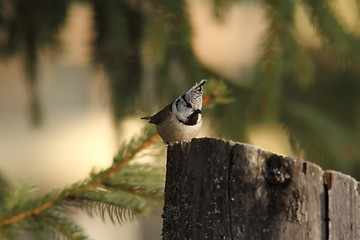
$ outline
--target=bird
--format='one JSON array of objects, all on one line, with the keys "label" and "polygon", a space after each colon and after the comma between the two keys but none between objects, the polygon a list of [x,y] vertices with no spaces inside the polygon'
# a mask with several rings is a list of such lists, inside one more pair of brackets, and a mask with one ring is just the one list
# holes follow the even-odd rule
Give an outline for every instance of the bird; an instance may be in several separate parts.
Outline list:
[{"label": "bird", "polygon": [[148,120],[149,123],[155,124],[158,132],[160,136],[166,144],[170,144],[174,143],[178,141],[188,141],[197,136],[201,128],[202,122],[202,91],[203,85],[208,81],[204,79],[197,83],[185,93],[166,106],[155,114],[151,116],[142,117],[141,119]]}]

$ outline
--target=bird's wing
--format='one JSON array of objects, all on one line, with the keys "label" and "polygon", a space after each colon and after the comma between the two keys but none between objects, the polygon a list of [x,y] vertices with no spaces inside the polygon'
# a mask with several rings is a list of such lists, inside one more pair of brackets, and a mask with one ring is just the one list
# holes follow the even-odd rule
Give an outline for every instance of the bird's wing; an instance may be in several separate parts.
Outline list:
[{"label": "bird's wing", "polygon": [[150,117],[144,117],[140,119],[150,120],[149,121],[149,123],[158,124],[159,124],[165,120],[166,119],[172,116],[169,115],[174,114],[171,111],[171,103],[164,108],[158,112],[154,115]]}]

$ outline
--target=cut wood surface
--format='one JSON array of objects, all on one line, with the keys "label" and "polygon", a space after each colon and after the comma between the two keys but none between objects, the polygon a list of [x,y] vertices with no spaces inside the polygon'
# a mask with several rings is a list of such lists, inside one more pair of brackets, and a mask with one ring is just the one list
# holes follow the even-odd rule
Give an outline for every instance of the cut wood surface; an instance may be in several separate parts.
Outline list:
[{"label": "cut wood surface", "polygon": [[333,240],[342,239],[360,239],[360,212],[359,183],[354,178],[336,171],[325,171],[325,180],[328,198],[328,206],[327,208],[329,224],[328,225],[329,229],[328,233],[329,239]]},{"label": "cut wood surface", "polygon": [[166,182],[165,191],[165,201],[163,217],[163,239],[167,240],[184,239],[293,239],[359,239],[359,214],[358,183],[352,178],[343,174],[332,171],[325,172],[315,164],[298,158],[280,155],[259,148],[251,145],[210,138],[201,138],[186,142],[175,143],[168,147]]}]

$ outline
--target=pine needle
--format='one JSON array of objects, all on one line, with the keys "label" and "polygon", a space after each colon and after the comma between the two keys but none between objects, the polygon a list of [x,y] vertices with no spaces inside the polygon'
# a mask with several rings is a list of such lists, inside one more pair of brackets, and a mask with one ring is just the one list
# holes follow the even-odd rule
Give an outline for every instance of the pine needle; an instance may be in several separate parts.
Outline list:
[{"label": "pine needle", "polygon": [[98,189],[99,190],[88,191],[84,192],[78,199],[80,203],[80,208],[84,210],[92,217],[96,216],[100,216],[104,222],[107,216],[113,223],[117,222],[122,223],[125,221],[132,220],[137,216],[141,215],[149,211],[149,208],[146,200],[134,194],[130,194],[119,190],[113,191]]},{"label": "pine needle", "polygon": [[[6,201],[10,203],[17,203],[11,208],[7,208],[9,213],[1,216],[0,223],[0,227],[20,221],[31,216],[35,216],[52,207],[55,205],[63,203],[64,201],[77,199],[82,194],[87,191],[94,189],[102,185],[102,181],[114,175],[118,171],[128,164],[132,160],[136,154],[154,142],[157,138],[155,134],[149,130],[144,130],[143,134],[137,137],[134,137],[127,146],[125,144],[115,159],[113,166],[105,170],[93,175],[88,179],[74,184],[62,190],[58,190],[52,191],[38,198],[27,197],[15,198],[21,201],[21,202],[12,201],[12,195],[16,195],[16,191],[12,194],[8,194]],[[20,190],[22,194],[29,192],[28,190]]]},{"label": "pine needle", "polygon": [[47,228],[50,233],[53,237],[53,239],[60,240],[84,240],[89,238],[86,236],[81,228],[72,222],[68,220],[63,216],[60,216],[60,214],[53,214],[48,211],[38,215],[37,214],[35,218],[41,222],[42,222],[47,225]]}]

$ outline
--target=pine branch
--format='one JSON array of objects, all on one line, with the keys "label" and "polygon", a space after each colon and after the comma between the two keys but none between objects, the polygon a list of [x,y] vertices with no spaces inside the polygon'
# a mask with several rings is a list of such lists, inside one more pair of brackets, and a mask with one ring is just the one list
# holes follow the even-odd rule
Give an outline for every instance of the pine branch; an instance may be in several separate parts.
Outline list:
[{"label": "pine branch", "polygon": [[41,222],[45,223],[44,225],[46,226],[53,237],[53,239],[62,240],[62,239],[75,240],[81,240],[88,239],[88,237],[84,234],[82,229],[78,226],[72,222],[64,218],[66,217],[61,216],[58,214],[53,214],[49,212],[46,212],[35,216],[35,219],[40,221]]},{"label": "pine branch", "polygon": [[288,45],[293,44],[292,27],[294,23],[293,15],[294,13],[294,1],[281,2],[277,0],[267,1],[267,18],[269,22],[261,44],[262,50],[258,65],[259,74],[254,84],[253,104],[259,115],[254,117],[274,119],[277,115],[281,96],[281,82],[285,69],[285,56]]},{"label": "pine branch", "polygon": [[2,174],[0,172],[0,210],[2,205],[3,207],[3,203],[5,199],[5,194],[8,192],[10,187],[9,184]]},{"label": "pine branch", "polygon": [[169,15],[164,6],[164,4],[160,4],[155,7],[150,7],[145,8],[144,13],[145,20],[143,43],[142,50],[142,54],[145,62],[153,64],[156,67],[162,66],[166,60],[166,56],[168,48],[169,40],[171,32],[168,19]]},{"label": "pine branch", "polygon": [[[133,151],[124,151],[127,155],[119,155],[123,159],[116,158],[113,165],[109,168],[96,174],[93,174],[90,178],[75,184],[61,191],[58,190],[50,192],[42,197],[36,199],[28,198],[20,198],[28,200],[21,204],[16,204],[17,208],[8,210],[7,214],[3,215],[0,221],[0,227],[17,222],[29,217],[38,215],[57,204],[63,203],[64,201],[76,199],[82,194],[87,191],[93,190],[98,188],[106,178],[110,177],[127,165],[134,156],[143,149],[153,143],[157,138],[152,132],[144,131],[143,135],[138,138],[134,138],[130,143],[137,143],[137,148],[133,149],[129,147],[128,149]],[[14,213],[10,217],[10,213]]]},{"label": "pine branch", "polygon": [[82,194],[75,200],[79,202],[80,208],[85,210],[92,217],[96,215],[101,217],[104,221],[106,214],[114,224],[117,220],[120,224],[125,220],[133,220],[136,216],[143,215],[149,212],[149,208],[146,199],[143,198],[134,194],[118,190],[111,190],[103,189],[99,188],[91,191],[87,191]]},{"label": "pine branch", "polygon": [[359,49],[360,42],[359,38],[352,34],[347,32],[336,17],[332,11],[327,0],[319,0],[315,1],[309,0],[302,0],[307,8],[309,17],[325,46],[340,59],[344,61],[342,62],[344,63],[356,66],[360,65],[360,47]]},{"label": "pine branch", "polygon": [[[121,169],[138,153],[149,146],[160,137],[159,136],[158,134],[150,134],[151,137],[149,139],[145,139],[146,135],[142,136],[144,137],[140,139],[134,139],[128,144],[123,146],[117,155],[114,159],[114,164],[108,171],[107,169],[107,174],[111,176],[112,175],[116,172]],[[144,142],[140,141],[143,140]]]},{"label": "pine branch", "polygon": [[208,109],[215,105],[222,104],[227,104],[232,103],[234,99],[230,96],[232,92],[228,85],[228,84],[221,80],[209,79],[207,86],[204,90],[204,92],[203,105],[207,105],[205,109]]},{"label": "pine branch", "polygon": [[258,75],[253,85],[253,95],[252,102],[255,109],[255,119],[263,120],[264,119],[270,119],[274,120],[278,115],[281,105],[281,101],[283,97],[283,80],[287,78],[294,81],[301,87],[306,87],[312,82],[314,75],[314,65],[307,53],[297,40],[295,29],[295,16],[296,1],[285,1],[273,0],[266,2],[266,10],[268,22],[268,26],[262,40],[261,49],[261,54],[258,63]]},{"label": "pine branch", "polygon": [[[301,141],[301,146],[309,156],[312,156],[313,160],[319,162],[319,163],[327,161],[332,164],[331,168],[340,168],[349,170],[350,163],[360,158],[360,152],[358,147],[360,144],[360,138],[346,127],[340,124],[312,106],[300,102],[294,101],[288,101],[285,105],[284,121],[287,131]],[[311,138],[307,137],[311,134]]]},{"label": "pine branch", "polygon": [[214,99],[218,97],[218,95],[216,91],[214,90],[212,91],[211,91],[209,95],[208,95],[203,99],[203,103],[201,104],[205,105],[212,101]]},{"label": "pine branch", "polygon": [[151,200],[156,199],[161,200],[163,196],[163,188],[158,185],[157,182],[165,181],[165,176],[157,174],[160,172],[165,172],[164,166],[155,166],[152,164],[131,164],[127,166],[122,170],[116,173],[115,176],[104,181],[104,188],[110,187],[111,189],[115,189],[123,191],[140,196],[147,199]]},{"label": "pine branch", "polygon": [[240,2],[241,1],[225,0],[211,0],[212,10],[213,14],[218,21],[222,21],[225,15],[225,14],[230,8],[232,6],[236,3]]},{"label": "pine branch", "polygon": [[91,0],[89,1],[94,11],[94,23],[95,37],[93,43],[93,56],[96,63],[103,67],[107,76],[111,93],[112,108],[113,114],[117,121],[127,115],[133,108],[137,93],[141,85],[140,81],[142,77],[141,46],[143,26],[143,18],[141,2],[133,1]]},{"label": "pine branch", "polygon": [[69,4],[69,0],[55,0],[50,2],[38,0],[31,1],[21,0],[19,1],[0,1],[0,28],[3,36],[0,42],[0,57],[4,59],[13,56],[17,54],[23,57],[23,69],[25,70],[26,78],[25,85],[28,91],[28,99],[32,123],[36,126],[41,124],[42,118],[41,109],[37,87],[37,67],[39,52],[49,46],[53,49],[56,49],[57,43],[56,37],[58,36],[59,32],[65,21]]}]

